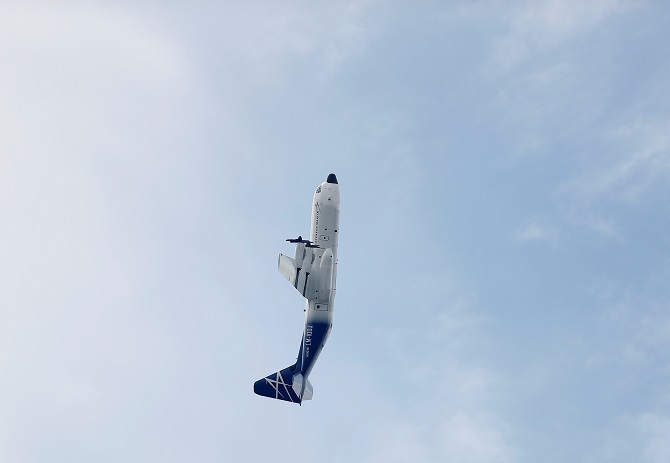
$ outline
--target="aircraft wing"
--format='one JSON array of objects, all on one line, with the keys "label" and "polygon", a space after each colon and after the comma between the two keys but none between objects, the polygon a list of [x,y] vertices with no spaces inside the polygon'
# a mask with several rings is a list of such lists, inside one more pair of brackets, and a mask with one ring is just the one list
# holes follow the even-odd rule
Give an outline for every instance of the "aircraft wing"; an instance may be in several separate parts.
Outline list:
[{"label": "aircraft wing", "polygon": [[[308,299],[313,296],[313,289],[315,277],[314,269],[311,265],[311,259],[306,262],[303,258],[303,267],[299,267],[295,259],[282,254],[280,254],[278,260],[278,270],[302,296]],[[312,254],[308,252],[308,258],[312,259]]]},{"label": "aircraft wing", "polygon": [[281,274],[295,287],[296,285],[297,269],[296,260],[280,253],[278,261],[278,269]]}]

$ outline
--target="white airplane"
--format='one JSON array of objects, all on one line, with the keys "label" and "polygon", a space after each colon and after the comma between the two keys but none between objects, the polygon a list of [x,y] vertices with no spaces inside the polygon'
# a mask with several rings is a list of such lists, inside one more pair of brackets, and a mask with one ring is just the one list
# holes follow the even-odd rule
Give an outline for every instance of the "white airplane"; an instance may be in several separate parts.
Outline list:
[{"label": "white airplane", "polygon": [[337,250],[339,229],[340,198],[338,181],[335,175],[331,173],[325,182],[317,187],[313,200],[310,239],[306,240],[299,236],[295,239],[285,240],[296,244],[295,258],[279,254],[278,269],[306,300],[305,325],[296,363],[290,366],[259,380],[254,383],[254,392],[259,395],[300,404],[305,400],[312,400],[313,389],[308,377],[330,333],[332,327],[337,269]]}]

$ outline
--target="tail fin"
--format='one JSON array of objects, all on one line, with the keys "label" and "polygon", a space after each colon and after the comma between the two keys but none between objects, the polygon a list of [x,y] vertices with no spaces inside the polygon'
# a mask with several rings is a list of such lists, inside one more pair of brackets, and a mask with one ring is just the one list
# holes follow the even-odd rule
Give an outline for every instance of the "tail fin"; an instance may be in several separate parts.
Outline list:
[{"label": "tail fin", "polygon": [[[309,380],[304,381],[303,375],[299,373],[293,377],[292,387],[295,393],[304,400],[311,400],[313,396],[313,388]],[[303,383],[305,384],[303,389]]]},{"label": "tail fin", "polygon": [[[300,404],[304,400],[311,400],[313,392],[311,384],[307,379],[303,392],[301,392],[303,388],[303,376],[300,374],[296,374],[296,364],[290,366],[259,380],[254,383],[254,392],[259,395]],[[303,397],[300,397],[301,393]]]}]

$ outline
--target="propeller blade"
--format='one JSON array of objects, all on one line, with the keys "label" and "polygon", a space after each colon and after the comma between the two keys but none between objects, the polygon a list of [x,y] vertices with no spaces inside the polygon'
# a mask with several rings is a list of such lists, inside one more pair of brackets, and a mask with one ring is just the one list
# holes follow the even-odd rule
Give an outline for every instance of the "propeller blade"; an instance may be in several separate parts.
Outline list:
[{"label": "propeller blade", "polygon": [[303,239],[302,236],[298,236],[298,238],[294,239],[286,239],[287,242],[294,243],[300,243],[311,244],[312,242],[308,240]]}]

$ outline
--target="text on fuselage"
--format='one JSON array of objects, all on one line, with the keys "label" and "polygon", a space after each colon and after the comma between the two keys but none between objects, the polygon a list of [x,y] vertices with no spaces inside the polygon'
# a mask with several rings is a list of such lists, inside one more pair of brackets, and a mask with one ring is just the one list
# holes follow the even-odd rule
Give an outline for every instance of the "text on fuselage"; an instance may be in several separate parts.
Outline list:
[{"label": "text on fuselage", "polygon": [[305,357],[309,357],[310,352],[310,348],[312,343],[313,325],[306,325],[305,334]]}]

